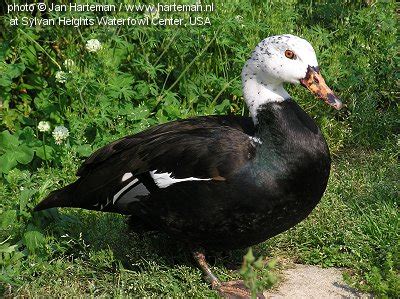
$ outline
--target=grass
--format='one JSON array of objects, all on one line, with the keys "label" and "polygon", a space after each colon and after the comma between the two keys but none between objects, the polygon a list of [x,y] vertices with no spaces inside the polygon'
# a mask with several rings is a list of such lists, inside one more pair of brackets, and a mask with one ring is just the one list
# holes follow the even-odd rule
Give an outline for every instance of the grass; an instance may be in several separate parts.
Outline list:
[{"label": "grass", "polygon": [[[9,296],[126,296],[217,297],[202,280],[200,271],[194,266],[190,254],[163,234],[136,235],[129,232],[122,216],[69,209],[32,213],[33,206],[51,191],[73,181],[77,167],[93,150],[119,137],[137,132],[155,124],[196,115],[233,113],[244,115],[240,78],[241,68],[255,46],[261,39],[274,34],[291,33],[307,38],[314,45],[325,80],[341,97],[348,108],[337,113],[318,102],[301,87],[286,86],[289,92],[316,121],[326,137],[333,155],[333,166],[327,191],[321,202],[307,220],[287,232],[252,248],[257,256],[264,255],[269,260],[282,257],[301,263],[347,268],[345,278],[349,284],[382,297],[399,297],[399,283],[398,155],[398,105],[394,83],[398,62],[397,27],[394,1],[341,1],[313,2],[299,0],[295,1],[232,1],[217,4],[217,11],[209,15],[213,25],[200,27],[104,27],[100,26],[76,27],[39,27],[9,26],[10,17],[30,16],[23,13],[4,14],[1,18],[4,29],[0,31],[0,293]],[[220,254],[210,260],[222,281],[237,277],[244,251]],[[58,146],[50,132],[40,132],[37,127],[39,121],[48,121],[52,128],[62,125],[69,129],[69,136]],[[90,54],[85,48],[86,41],[95,38],[102,42],[102,50]],[[269,283],[269,271],[260,271],[259,279]],[[95,17],[94,13],[73,13],[74,17]],[[74,61],[73,68],[63,64],[68,58]],[[65,82],[58,80],[60,70],[64,72]],[[126,17],[127,13],[119,12],[115,16]],[[57,17],[59,13],[52,13],[48,17]],[[5,3],[0,8],[6,12]]]}]

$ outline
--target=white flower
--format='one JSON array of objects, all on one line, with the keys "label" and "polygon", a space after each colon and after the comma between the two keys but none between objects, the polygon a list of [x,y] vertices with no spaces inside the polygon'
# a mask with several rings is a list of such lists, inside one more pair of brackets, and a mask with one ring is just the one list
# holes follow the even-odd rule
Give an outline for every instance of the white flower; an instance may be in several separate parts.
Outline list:
[{"label": "white flower", "polygon": [[50,130],[50,123],[46,121],[40,121],[37,127],[40,132],[46,132]]},{"label": "white flower", "polygon": [[66,77],[66,73],[63,71],[57,71],[55,75],[55,78],[57,82],[61,83],[65,83],[67,78]]},{"label": "white flower", "polygon": [[69,136],[69,132],[67,128],[63,126],[56,126],[52,133],[54,139],[56,144],[59,145]]},{"label": "white flower", "polygon": [[144,15],[146,18],[150,17],[152,19],[158,19],[159,17],[159,12],[155,6],[154,6],[152,7],[151,7],[147,9],[146,10],[144,14]]},{"label": "white flower", "polygon": [[98,39],[91,39],[86,42],[86,47],[87,51],[92,52],[96,52],[102,48],[102,46]]},{"label": "white flower", "polygon": [[66,59],[64,62],[64,67],[69,70],[71,70],[75,65],[74,61],[71,59]]}]

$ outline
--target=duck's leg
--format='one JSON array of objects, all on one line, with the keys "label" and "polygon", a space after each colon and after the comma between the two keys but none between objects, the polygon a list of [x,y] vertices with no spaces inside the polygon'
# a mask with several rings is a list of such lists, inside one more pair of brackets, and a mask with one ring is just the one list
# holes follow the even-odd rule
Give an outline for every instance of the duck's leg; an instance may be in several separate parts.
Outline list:
[{"label": "duck's leg", "polygon": [[[212,272],[207,262],[206,261],[204,253],[196,250],[193,254],[194,258],[198,264],[205,276],[205,278],[211,285],[213,289],[217,290],[222,297],[232,299],[251,298],[251,293],[249,289],[245,286],[243,281],[239,280],[226,282],[220,282],[216,276]],[[257,294],[257,298],[261,299],[266,298],[261,294]]]}]

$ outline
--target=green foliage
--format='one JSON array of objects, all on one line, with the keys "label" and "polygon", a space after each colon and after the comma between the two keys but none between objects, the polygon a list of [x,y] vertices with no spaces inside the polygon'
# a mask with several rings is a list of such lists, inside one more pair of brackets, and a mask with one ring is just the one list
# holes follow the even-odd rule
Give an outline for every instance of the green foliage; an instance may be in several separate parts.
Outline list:
[{"label": "green foliage", "polygon": [[[375,1],[371,6],[365,1],[235,1],[216,2],[217,10],[209,15],[213,26],[82,26],[45,26],[29,27],[8,25],[13,13],[0,16],[0,119],[0,292],[7,290],[18,296],[83,296],[128,296],[133,294],[144,297],[163,295],[173,297],[184,295],[188,297],[217,296],[200,279],[200,272],[187,265],[190,261],[175,245],[160,237],[126,237],[125,225],[121,217],[76,211],[48,211],[32,214],[33,206],[49,192],[74,180],[77,167],[94,150],[122,136],[136,133],[152,125],[180,118],[211,114],[248,114],[243,104],[240,78],[241,68],[255,46],[261,39],[274,34],[291,33],[304,37],[314,45],[324,78],[348,107],[342,111],[335,112],[316,100],[304,89],[298,86],[287,86],[289,93],[317,121],[328,141],[334,160],[331,182],[323,201],[309,219],[294,229],[255,248],[263,253],[271,251],[278,255],[290,255],[304,262],[328,266],[343,266],[349,268],[348,280],[359,288],[384,296],[396,297],[399,293],[398,198],[395,171],[398,141],[398,104],[394,82],[398,77],[398,50],[395,1]],[[242,273],[248,276],[252,288],[269,275],[268,266],[259,271],[252,261]],[[56,126],[65,126],[70,136],[56,142],[52,133]],[[96,52],[88,52],[85,47],[87,41],[94,38],[101,42],[103,48]],[[219,263],[215,268],[218,275],[229,280],[232,274]],[[51,131],[39,131],[38,124],[42,121],[49,121]],[[75,13],[73,17],[96,17],[93,12]],[[115,17],[127,17],[128,13],[118,12]],[[51,12],[48,17],[58,17],[60,12]],[[63,283],[66,272],[71,280]],[[165,254],[166,241],[171,249]],[[188,17],[188,13],[170,15]],[[5,12],[7,4],[0,4]]]},{"label": "green foliage", "polygon": [[248,287],[251,292],[253,298],[257,298],[257,294],[261,292],[275,283],[277,279],[275,275],[270,271],[275,268],[276,262],[273,260],[264,265],[263,259],[264,258],[260,256],[257,261],[253,254],[252,248],[249,248],[248,252],[243,258],[243,263],[241,268],[240,273],[245,283],[246,287]]},{"label": "green foliage", "polygon": [[19,163],[22,164],[27,164],[31,162],[33,158],[33,150],[25,144],[21,144],[20,140],[16,137],[12,135],[8,131],[4,131],[0,133],[0,144],[1,148],[0,165],[0,173],[7,173]]}]

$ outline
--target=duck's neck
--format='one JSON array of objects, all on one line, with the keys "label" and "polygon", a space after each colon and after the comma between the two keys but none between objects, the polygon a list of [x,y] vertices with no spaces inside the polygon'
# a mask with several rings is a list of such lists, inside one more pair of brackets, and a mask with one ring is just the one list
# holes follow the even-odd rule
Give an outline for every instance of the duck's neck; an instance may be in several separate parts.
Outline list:
[{"label": "duck's neck", "polygon": [[261,71],[258,65],[250,59],[246,64],[242,72],[242,81],[244,98],[254,123],[258,124],[258,111],[262,105],[272,102],[281,102],[291,98],[283,87],[283,83],[268,75]]}]

